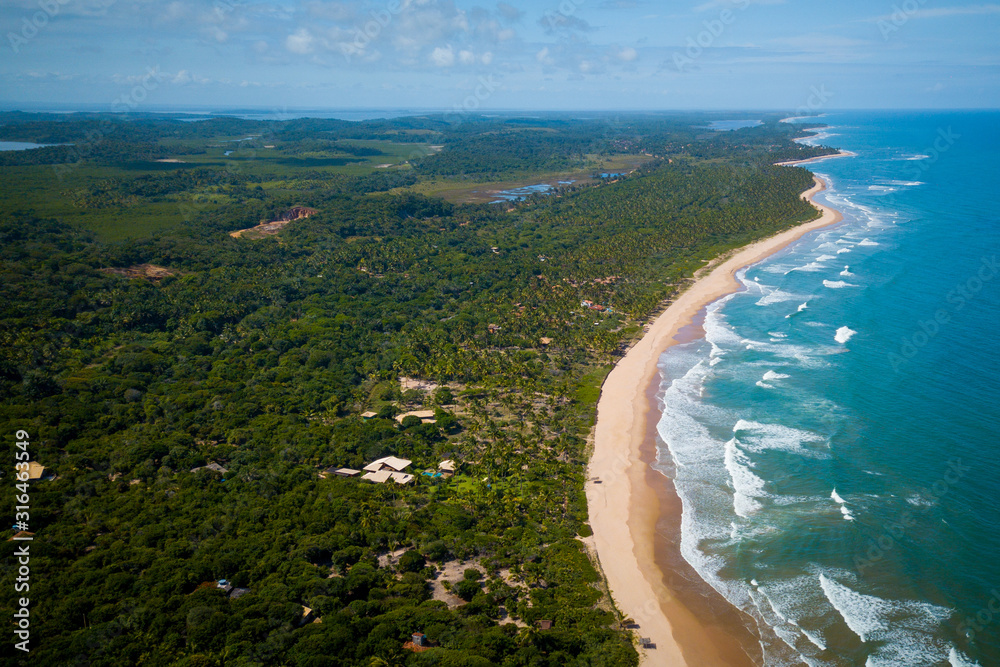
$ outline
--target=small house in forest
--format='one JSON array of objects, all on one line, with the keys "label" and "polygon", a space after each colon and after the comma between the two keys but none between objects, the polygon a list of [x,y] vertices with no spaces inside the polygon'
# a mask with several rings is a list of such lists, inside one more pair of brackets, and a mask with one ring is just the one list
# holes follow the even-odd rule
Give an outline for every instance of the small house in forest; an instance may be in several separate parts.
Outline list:
[{"label": "small house in forest", "polygon": [[214,462],[211,462],[205,466],[197,467],[191,469],[190,472],[194,473],[203,470],[210,470],[217,473],[224,475],[229,471],[219,464]]},{"label": "small house in forest", "polygon": [[424,423],[436,423],[435,414],[434,410],[419,410],[417,411],[412,411],[400,414],[396,416],[396,421],[400,423],[407,417],[411,416],[419,418]]},{"label": "small house in forest", "polygon": [[[42,478],[45,472],[46,468],[36,461],[29,461],[27,464],[27,468],[28,480],[38,480]],[[24,468],[20,467],[15,467],[15,478],[18,473],[25,472]],[[24,466],[23,462],[19,464],[19,466]]]},{"label": "small house in forest", "polygon": [[388,456],[376,460],[364,467],[364,471],[371,472],[378,472],[387,469],[396,472],[401,472],[411,465],[412,461],[406,459],[402,459],[394,456]]}]

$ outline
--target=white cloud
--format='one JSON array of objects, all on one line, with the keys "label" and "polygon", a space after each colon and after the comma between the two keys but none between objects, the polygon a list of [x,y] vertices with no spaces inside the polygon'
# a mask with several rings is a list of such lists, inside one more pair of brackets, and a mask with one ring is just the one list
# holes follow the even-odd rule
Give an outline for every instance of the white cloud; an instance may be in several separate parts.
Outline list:
[{"label": "white cloud", "polygon": [[544,47],[536,53],[536,61],[544,65],[554,65],[554,59],[550,56],[550,52],[548,47]]},{"label": "white cloud", "polygon": [[438,67],[449,67],[453,65],[455,61],[455,55],[452,48],[449,44],[447,47],[436,47],[432,52],[430,56],[431,62]]},{"label": "white cloud", "polygon": [[631,47],[626,47],[620,51],[617,55],[619,59],[625,62],[631,62],[637,59],[638,55],[637,50]]},{"label": "white cloud", "polygon": [[287,49],[293,53],[303,55],[311,52],[314,39],[310,32],[305,28],[301,28],[286,38],[285,45]]},{"label": "white cloud", "polygon": [[466,50],[461,50],[459,53],[459,62],[464,65],[470,65],[475,63],[476,59],[475,55],[472,51]]},{"label": "white cloud", "polygon": [[490,65],[493,61],[494,56],[492,52],[486,51],[488,52],[483,53],[480,59],[483,65]]},{"label": "white cloud", "polygon": [[457,9],[450,3],[431,3],[418,1],[408,6],[406,10],[394,16],[383,32],[391,35],[392,43],[402,56],[415,56],[424,48],[436,43],[440,43],[446,40],[457,41],[469,32],[469,24],[465,12]]}]

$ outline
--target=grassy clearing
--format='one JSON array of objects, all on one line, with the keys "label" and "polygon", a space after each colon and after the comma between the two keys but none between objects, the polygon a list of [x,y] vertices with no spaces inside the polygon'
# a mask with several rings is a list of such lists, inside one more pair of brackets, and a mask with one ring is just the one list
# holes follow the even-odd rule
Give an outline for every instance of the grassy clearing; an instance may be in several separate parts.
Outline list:
[{"label": "grassy clearing", "polygon": [[560,187],[560,181],[571,181],[574,186],[592,185],[600,180],[593,177],[597,174],[606,173],[629,172],[654,158],[644,155],[627,155],[599,156],[595,154],[587,156],[586,168],[557,172],[542,172],[504,180],[485,180],[445,179],[439,178],[426,180],[404,189],[399,189],[418,193],[433,197],[440,197],[452,203],[488,203],[496,200],[498,192],[534,185],[547,184],[553,187]]}]

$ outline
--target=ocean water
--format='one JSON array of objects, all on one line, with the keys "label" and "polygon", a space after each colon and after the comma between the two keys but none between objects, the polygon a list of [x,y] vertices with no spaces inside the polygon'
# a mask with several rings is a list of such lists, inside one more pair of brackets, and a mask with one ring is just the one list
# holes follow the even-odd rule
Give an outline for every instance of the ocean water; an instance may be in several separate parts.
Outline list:
[{"label": "ocean water", "polygon": [[811,140],[856,152],[857,157],[826,160],[808,166],[832,185],[820,199],[845,213],[845,222],[812,234],[739,275],[745,289],[707,307],[704,338],[671,348],[659,360],[662,373],[659,468],[673,480],[683,503],[682,555],[712,587],[757,621],[767,665],[1000,665],[1000,265],[1000,221],[994,199],[1000,136],[1000,112],[830,113],[824,120],[830,127]]},{"label": "ocean water", "polygon": [[0,141],[0,151],[7,151],[28,150],[52,145],[54,144],[40,144],[29,142]]}]

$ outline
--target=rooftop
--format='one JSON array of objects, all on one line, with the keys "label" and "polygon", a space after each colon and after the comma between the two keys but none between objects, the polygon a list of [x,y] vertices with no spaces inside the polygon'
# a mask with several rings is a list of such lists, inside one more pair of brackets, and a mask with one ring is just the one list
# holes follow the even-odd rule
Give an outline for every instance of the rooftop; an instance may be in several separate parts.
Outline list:
[{"label": "rooftop", "polygon": [[389,479],[393,473],[391,470],[384,469],[376,472],[369,472],[363,475],[362,478],[363,479],[377,483],[383,483]]},{"label": "rooftop", "polygon": [[419,410],[417,411],[410,411],[396,416],[396,421],[401,423],[406,417],[411,416],[417,417],[426,423],[435,423],[435,412],[432,410]]},{"label": "rooftop", "polygon": [[[41,479],[46,468],[37,462],[35,461],[29,461],[27,465],[28,480],[36,480]],[[15,468],[16,472],[21,472],[21,468]]]},{"label": "rooftop", "polygon": [[219,464],[214,462],[212,462],[204,466],[193,468],[189,471],[193,473],[198,471],[207,469],[221,474],[225,474],[229,471]]},{"label": "rooftop", "polygon": [[364,470],[368,472],[378,472],[384,468],[388,468],[394,471],[401,472],[413,462],[393,456],[388,456],[376,460],[364,467]]}]

